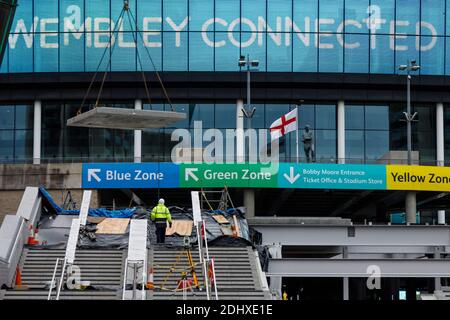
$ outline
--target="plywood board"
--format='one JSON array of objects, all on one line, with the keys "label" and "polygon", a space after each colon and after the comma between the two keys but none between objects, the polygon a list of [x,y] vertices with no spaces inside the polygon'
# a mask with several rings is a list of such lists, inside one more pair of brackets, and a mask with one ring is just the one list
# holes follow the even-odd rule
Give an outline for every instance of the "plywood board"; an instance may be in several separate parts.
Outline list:
[{"label": "plywood board", "polygon": [[227,224],[230,222],[222,215],[212,215],[212,216],[217,223],[222,224]]},{"label": "plywood board", "polygon": [[172,222],[172,226],[170,229],[169,226],[166,230],[166,236],[171,236],[175,234],[179,235],[180,236],[191,236],[193,227],[193,221],[189,220],[173,220]]},{"label": "plywood board", "polygon": [[105,218],[102,222],[97,225],[97,229],[96,233],[99,234],[123,234],[125,233],[130,220],[131,219],[125,218]]},{"label": "plywood board", "polygon": [[105,220],[105,217],[89,217],[88,215],[87,220],[90,224],[91,223],[99,224],[100,223],[104,220]]}]

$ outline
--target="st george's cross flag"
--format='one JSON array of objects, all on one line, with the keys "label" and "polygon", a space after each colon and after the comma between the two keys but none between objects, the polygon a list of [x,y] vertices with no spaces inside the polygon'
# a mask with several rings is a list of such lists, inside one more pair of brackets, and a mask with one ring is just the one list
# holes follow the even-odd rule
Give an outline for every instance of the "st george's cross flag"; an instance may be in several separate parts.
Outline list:
[{"label": "st george's cross flag", "polygon": [[298,127],[297,123],[298,119],[298,112],[296,107],[295,109],[288,113],[284,115],[280,118],[274,121],[270,127],[270,133],[272,142],[273,141],[285,135],[290,132],[295,131],[296,131]]}]

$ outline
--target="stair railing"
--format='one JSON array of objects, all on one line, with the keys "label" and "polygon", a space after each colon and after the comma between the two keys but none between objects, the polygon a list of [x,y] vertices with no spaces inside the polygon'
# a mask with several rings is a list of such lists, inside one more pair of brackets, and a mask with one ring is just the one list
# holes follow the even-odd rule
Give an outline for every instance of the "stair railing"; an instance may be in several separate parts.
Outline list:
[{"label": "stair railing", "polygon": [[55,283],[56,274],[58,266],[59,266],[59,262],[61,261],[61,258],[57,258],[56,261],[53,273],[48,295],[47,300],[51,300],[52,290],[53,292],[53,287]]}]

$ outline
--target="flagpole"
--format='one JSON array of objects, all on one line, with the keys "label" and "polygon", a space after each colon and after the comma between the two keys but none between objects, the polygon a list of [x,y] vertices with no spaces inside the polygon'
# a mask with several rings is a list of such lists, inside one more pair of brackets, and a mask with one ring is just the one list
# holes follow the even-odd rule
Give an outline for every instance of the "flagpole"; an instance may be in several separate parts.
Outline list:
[{"label": "flagpole", "polygon": [[299,125],[298,118],[298,107],[296,107],[296,155],[297,161],[295,162],[299,163],[299,136],[298,129]]}]

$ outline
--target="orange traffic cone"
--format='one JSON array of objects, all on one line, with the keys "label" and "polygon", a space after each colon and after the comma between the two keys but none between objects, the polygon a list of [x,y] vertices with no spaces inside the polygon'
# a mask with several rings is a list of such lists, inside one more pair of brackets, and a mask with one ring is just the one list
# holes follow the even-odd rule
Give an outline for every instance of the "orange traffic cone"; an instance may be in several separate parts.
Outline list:
[{"label": "orange traffic cone", "polygon": [[28,245],[34,245],[38,243],[39,242],[35,240],[35,235],[34,230],[32,225],[30,225],[29,228],[29,234],[27,242]]},{"label": "orange traffic cone", "polygon": [[147,281],[147,286],[146,284],[147,289],[154,289],[154,269],[152,266],[149,270]]},{"label": "orange traffic cone", "polygon": [[20,267],[17,267],[16,269],[15,286],[17,287],[21,287],[22,285],[22,280]]}]

